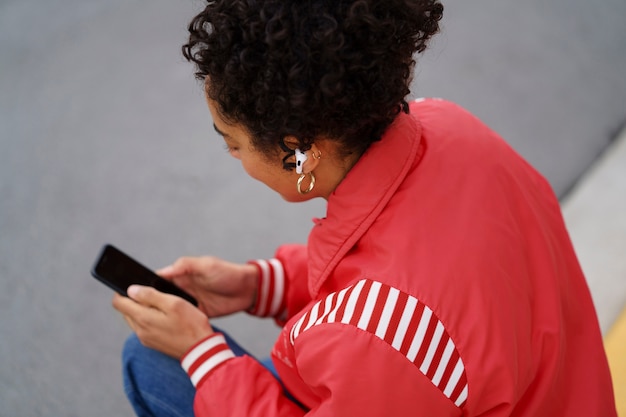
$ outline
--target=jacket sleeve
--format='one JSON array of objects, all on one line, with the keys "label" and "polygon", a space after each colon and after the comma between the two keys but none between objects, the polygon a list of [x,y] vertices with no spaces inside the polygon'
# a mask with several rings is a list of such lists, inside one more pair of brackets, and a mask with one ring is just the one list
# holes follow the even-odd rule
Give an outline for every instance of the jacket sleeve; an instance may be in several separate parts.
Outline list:
[{"label": "jacket sleeve", "polygon": [[390,415],[399,417],[442,416],[460,416],[466,406],[470,390],[464,361],[444,324],[426,304],[410,295],[385,284],[368,279],[364,279],[319,301],[302,315],[291,328],[288,341],[291,345],[298,376],[321,402],[309,414],[324,417],[349,415],[370,416]]},{"label": "jacket sleeve", "polygon": [[256,300],[254,305],[247,313],[261,317],[271,317],[281,326],[310,302],[311,298],[308,291],[307,282],[307,247],[303,245],[292,245],[283,245],[276,251],[275,258],[267,260],[254,260],[249,262],[257,267],[259,274],[259,282]]},{"label": "jacket sleeve", "polygon": [[246,355],[236,357],[228,346],[223,335],[216,332],[190,349],[180,362],[196,388],[194,403],[194,414],[198,417],[220,416],[263,417],[295,417],[304,416],[305,412],[285,395],[282,387],[276,378],[256,360]]},{"label": "jacket sleeve", "polygon": [[363,417],[387,416],[402,417],[445,417],[462,416],[462,411],[433,384],[431,380],[404,356],[394,349],[386,342],[369,333],[349,325],[337,323],[316,326],[298,338],[295,346],[299,375],[322,399],[319,405],[306,415],[312,417],[358,416]]},{"label": "jacket sleeve", "polygon": [[378,417],[382,415],[391,415],[395,417],[453,417],[462,415],[461,410],[407,360],[385,342],[354,327],[337,323],[317,326],[301,336],[296,343],[297,366],[301,377],[320,399],[319,404],[310,410],[303,410],[286,396],[279,382],[257,361],[247,356],[234,357],[220,334],[214,335],[191,350],[183,359],[182,364],[197,389],[194,405],[195,416],[206,417],[218,415],[226,417],[336,417],[343,416]]}]

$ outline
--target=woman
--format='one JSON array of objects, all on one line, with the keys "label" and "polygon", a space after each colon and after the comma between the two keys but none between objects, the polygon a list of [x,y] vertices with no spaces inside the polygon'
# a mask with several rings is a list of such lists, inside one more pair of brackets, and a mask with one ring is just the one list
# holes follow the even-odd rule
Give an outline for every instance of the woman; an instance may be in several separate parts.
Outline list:
[{"label": "woman", "polygon": [[[558,203],[546,181],[484,124],[457,106],[439,99],[406,103],[416,55],[437,30],[443,7],[436,0],[309,0],[214,0],[190,23],[190,40],[183,48],[184,56],[196,64],[198,78],[202,80],[216,131],[222,135],[230,155],[240,160],[246,172],[292,202],[320,197],[328,200],[327,217],[316,221],[306,246],[288,245],[278,248],[274,259],[235,264],[209,257],[181,259],[159,273],[195,296],[200,308],[147,287],[131,287],[128,298],[117,296],[113,302],[137,334],[128,341],[125,352],[126,389],[138,415],[190,415],[205,416],[615,416],[608,368],[592,301],[562,221]],[[241,311],[275,319],[283,328],[271,355],[278,377],[209,325],[208,319]]]}]

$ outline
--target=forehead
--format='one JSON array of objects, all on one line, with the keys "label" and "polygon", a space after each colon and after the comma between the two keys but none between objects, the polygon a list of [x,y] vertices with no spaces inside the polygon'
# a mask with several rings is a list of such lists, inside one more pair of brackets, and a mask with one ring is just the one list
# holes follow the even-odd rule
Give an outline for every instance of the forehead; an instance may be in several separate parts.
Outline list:
[{"label": "forehead", "polygon": [[225,118],[219,110],[219,106],[216,101],[212,99],[207,96],[205,96],[206,101],[210,112],[214,122],[214,125],[219,126],[217,127],[226,125],[228,126],[235,125],[226,118]]},{"label": "forehead", "polygon": [[213,121],[213,126],[217,133],[224,137],[243,136],[249,137],[250,135],[242,124],[229,120],[222,115],[218,108],[217,102],[207,97],[207,102]]},{"label": "forehead", "polygon": [[235,142],[240,147],[245,147],[258,153],[268,161],[274,163],[277,161],[284,166],[283,160],[285,153],[293,155],[293,148],[297,147],[297,142],[288,146],[285,140],[277,140],[272,143],[258,143],[255,139],[253,135],[243,123],[233,121],[224,116],[220,110],[218,103],[207,95],[205,96],[213,121],[213,126],[216,132],[229,142]]}]

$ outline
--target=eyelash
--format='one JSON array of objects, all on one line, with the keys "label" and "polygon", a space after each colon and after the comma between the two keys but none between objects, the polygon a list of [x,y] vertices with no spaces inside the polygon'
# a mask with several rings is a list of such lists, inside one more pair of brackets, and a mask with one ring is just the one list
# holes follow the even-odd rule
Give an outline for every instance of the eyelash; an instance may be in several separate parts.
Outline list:
[{"label": "eyelash", "polygon": [[238,150],[238,148],[229,146],[228,144],[224,144],[224,148],[228,154],[229,153]]}]

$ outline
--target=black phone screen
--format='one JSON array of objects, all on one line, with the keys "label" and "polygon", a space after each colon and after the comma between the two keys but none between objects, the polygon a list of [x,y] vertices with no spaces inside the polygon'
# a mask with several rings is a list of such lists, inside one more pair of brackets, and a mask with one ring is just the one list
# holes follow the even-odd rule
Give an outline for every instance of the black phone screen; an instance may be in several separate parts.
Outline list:
[{"label": "black phone screen", "polygon": [[179,296],[197,306],[197,301],[190,295],[171,282],[166,280],[121,251],[113,246],[107,244],[103,248],[92,269],[92,275],[99,280],[117,292],[122,295],[127,296],[127,288],[131,285],[135,284],[153,287],[159,291]]}]

